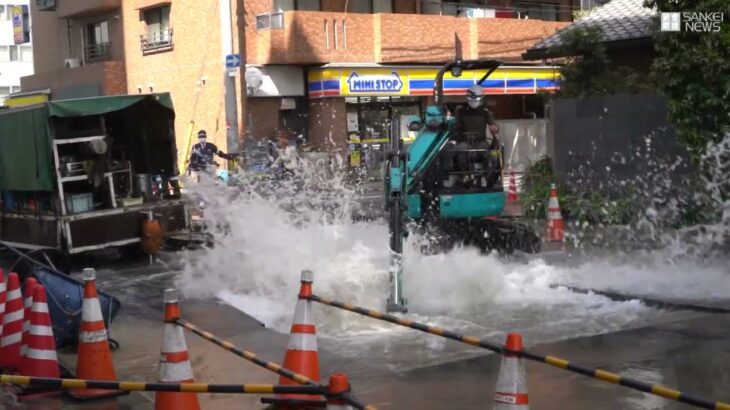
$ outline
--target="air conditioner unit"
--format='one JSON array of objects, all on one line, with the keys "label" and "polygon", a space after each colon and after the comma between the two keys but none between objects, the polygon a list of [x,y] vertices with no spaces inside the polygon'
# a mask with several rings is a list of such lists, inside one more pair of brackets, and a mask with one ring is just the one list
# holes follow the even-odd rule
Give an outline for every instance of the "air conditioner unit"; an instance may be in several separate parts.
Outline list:
[{"label": "air conditioner unit", "polygon": [[65,67],[68,68],[72,68],[79,67],[80,65],[80,60],[78,59],[66,59],[65,62]]}]

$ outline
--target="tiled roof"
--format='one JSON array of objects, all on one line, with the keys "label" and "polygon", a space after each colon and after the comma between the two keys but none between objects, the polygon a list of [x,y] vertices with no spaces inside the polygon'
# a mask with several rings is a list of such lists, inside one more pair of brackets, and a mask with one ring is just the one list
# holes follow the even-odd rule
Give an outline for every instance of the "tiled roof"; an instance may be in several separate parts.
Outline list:
[{"label": "tiled roof", "polygon": [[553,46],[561,44],[561,35],[567,31],[579,28],[599,27],[603,33],[602,38],[604,42],[636,39],[640,38],[651,37],[651,20],[657,13],[653,10],[643,6],[643,0],[613,0],[597,8],[590,14],[540,42],[528,50],[527,54],[538,54]]}]

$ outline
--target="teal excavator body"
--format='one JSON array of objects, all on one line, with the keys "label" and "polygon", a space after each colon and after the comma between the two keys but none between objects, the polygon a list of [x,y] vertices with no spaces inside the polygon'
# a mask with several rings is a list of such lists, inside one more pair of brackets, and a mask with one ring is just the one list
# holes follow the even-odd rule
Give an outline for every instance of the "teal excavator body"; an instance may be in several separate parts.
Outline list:
[{"label": "teal excavator body", "polygon": [[[402,289],[403,261],[403,243],[407,235],[406,226],[407,221],[416,222],[417,229],[430,233],[429,237],[438,238],[428,250],[449,248],[456,244],[475,246],[484,251],[497,250],[504,253],[511,253],[515,250],[526,252],[538,252],[540,247],[540,238],[527,227],[507,218],[503,218],[506,197],[503,186],[503,148],[485,148],[476,144],[456,145],[457,133],[455,118],[446,116],[447,111],[454,113],[454,109],[443,102],[443,76],[449,70],[454,78],[469,70],[487,70],[486,74],[476,83],[480,85],[502,63],[494,60],[458,60],[443,66],[437,75],[434,86],[434,104],[426,108],[423,117],[414,116],[409,120],[408,129],[419,133],[414,141],[406,151],[399,138],[392,138],[386,163],[388,169],[384,185],[388,215],[392,258],[391,269],[391,291],[388,301],[387,311],[408,311]],[[397,135],[401,125],[394,122],[391,135]]]}]

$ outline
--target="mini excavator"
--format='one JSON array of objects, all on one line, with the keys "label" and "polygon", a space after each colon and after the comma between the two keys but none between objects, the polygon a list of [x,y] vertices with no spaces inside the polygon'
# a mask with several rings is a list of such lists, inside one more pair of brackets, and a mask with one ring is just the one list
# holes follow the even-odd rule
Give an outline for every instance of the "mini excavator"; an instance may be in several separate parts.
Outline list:
[{"label": "mini excavator", "polygon": [[[503,147],[486,149],[472,145],[456,147],[457,131],[455,118],[446,118],[446,112],[455,113],[455,107],[444,103],[443,77],[448,71],[452,78],[458,78],[466,71],[486,72],[476,84],[481,85],[503,63],[495,60],[458,60],[443,65],[435,78],[433,92],[434,104],[426,108],[423,117],[415,116],[409,119],[408,130],[417,132],[417,138],[406,151],[400,138],[391,138],[385,165],[384,187],[389,228],[391,256],[390,277],[390,293],[387,304],[387,312],[407,312],[407,302],[403,296],[403,245],[408,234],[406,226],[413,226],[415,230],[437,238],[437,249],[451,248],[458,244],[477,247],[484,253],[494,250],[504,254],[510,254],[517,250],[528,253],[540,252],[540,237],[526,226],[504,217],[505,195],[503,184]],[[400,125],[397,119],[392,122],[391,136],[399,136]]]}]

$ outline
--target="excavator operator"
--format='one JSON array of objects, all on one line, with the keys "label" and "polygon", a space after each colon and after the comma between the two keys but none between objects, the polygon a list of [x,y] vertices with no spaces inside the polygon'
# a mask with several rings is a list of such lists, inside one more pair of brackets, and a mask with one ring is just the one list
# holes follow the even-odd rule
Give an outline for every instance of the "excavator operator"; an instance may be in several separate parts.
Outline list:
[{"label": "excavator operator", "polygon": [[[499,132],[499,126],[495,123],[493,113],[483,104],[484,94],[482,87],[476,84],[467,90],[467,101],[458,106],[455,111],[456,128],[455,151],[460,151],[474,149],[487,151],[471,157],[484,165],[482,171],[486,171],[485,178],[480,178],[481,186],[491,188],[499,177],[499,156],[500,144],[495,134]],[[456,165],[460,172],[470,171],[469,165],[470,157],[467,152],[456,152]],[[492,138],[488,136],[487,130]]]}]

